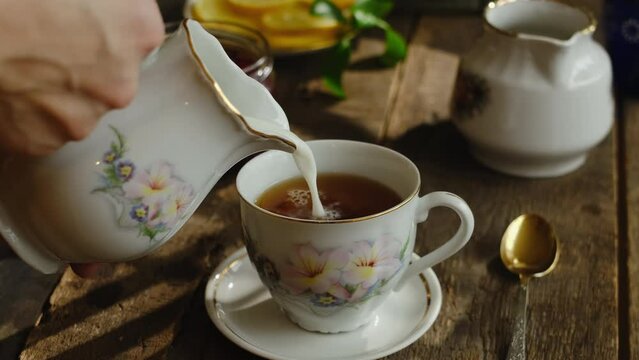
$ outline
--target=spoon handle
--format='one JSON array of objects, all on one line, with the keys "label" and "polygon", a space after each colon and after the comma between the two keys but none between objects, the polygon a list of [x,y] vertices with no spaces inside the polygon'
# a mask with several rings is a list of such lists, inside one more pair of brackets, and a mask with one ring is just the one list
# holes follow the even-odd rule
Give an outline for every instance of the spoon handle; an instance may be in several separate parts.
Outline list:
[{"label": "spoon handle", "polygon": [[522,284],[518,293],[514,333],[507,357],[508,360],[526,360],[526,324],[528,300],[527,284]]}]

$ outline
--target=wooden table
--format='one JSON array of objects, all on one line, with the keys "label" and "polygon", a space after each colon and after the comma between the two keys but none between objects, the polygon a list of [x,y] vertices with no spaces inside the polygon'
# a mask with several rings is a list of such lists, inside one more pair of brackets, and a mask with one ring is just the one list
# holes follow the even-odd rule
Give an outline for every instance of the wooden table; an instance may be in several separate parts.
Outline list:
[{"label": "wooden table", "polygon": [[[410,40],[409,58],[394,69],[380,69],[369,59],[382,51],[383,43],[374,35],[362,38],[354,55],[354,64],[344,77],[348,100],[338,102],[317,91],[320,54],[278,60],[276,97],[286,111],[294,130],[306,138],[343,138],[382,143],[405,154],[417,164],[423,176],[422,193],[438,190],[454,191],[468,201],[476,216],[476,228],[471,242],[459,254],[435,268],[445,294],[442,311],[431,329],[417,342],[388,359],[504,359],[512,335],[517,281],[499,263],[498,252],[500,237],[508,222],[522,212],[536,212],[551,220],[561,241],[562,256],[555,273],[530,285],[528,345],[530,359],[639,359],[639,142],[639,101],[619,100],[619,117],[611,134],[590,155],[584,167],[564,177],[538,180],[509,177],[484,168],[469,156],[465,142],[448,121],[448,106],[459,55],[469,47],[482,29],[478,15],[438,16],[399,13],[393,16],[393,22]],[[234,359],[256,358],[228,341],[209,321],[203,303],[203,288],[210,272],[227,256],[242,246],[238,200],[234,184],[235,169],[221,180],[184,228],[166,245],[149,257],[117,265],[94,280],[79,279],[69,269],[62,275],[43,276],[29,269],[5,248],[0,248],[0,359],[101,359],[105,358]],[[423,253],[451,235],[459,220],[448,210],[434,210],[428,223],[419,227],[416,251]],[[588,4],[599,12],[598,0]]]}]

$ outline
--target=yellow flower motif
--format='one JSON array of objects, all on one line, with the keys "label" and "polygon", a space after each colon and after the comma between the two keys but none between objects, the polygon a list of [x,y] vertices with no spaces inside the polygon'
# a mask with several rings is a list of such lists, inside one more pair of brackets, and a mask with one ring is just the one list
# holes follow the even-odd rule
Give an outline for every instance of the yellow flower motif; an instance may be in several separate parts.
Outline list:
[{"label": "yellow flower motif", "polygon": [[135,212],[136,216],[136,217],[141,218],[145,217],[147,212],[146,209],[142,208],[137,208]]},{"label": "yellow flower motif", "polygon": [[335,300],[336,299],[332,296],[321,296],[318,298],[318,302],[323,305],[328,305],[332,304]]},{"label": "yellow flower motif", "polygon": [[131,175],[132,171],[133,170],[131,166],[125,165],[120,168],[120,173],[121,173],[123,177],[127,177]]}]

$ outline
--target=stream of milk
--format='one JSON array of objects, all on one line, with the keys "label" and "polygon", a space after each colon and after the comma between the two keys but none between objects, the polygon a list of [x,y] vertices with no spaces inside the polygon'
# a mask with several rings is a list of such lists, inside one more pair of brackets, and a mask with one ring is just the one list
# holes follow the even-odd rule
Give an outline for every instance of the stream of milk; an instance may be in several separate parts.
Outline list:
[{"label": "stream of milk", "polygon": [[250,117],[245,118],[253,130],[283,139],[295,145],[295,149],[292,151],[292,155],[299,170],[308,185],[311,197],[312,205],[312,214],[315,219],[327,219],[327,214],[321,202],[317,185],[317,168],[314,156],[309,146],[294,133],[274,123]]}]

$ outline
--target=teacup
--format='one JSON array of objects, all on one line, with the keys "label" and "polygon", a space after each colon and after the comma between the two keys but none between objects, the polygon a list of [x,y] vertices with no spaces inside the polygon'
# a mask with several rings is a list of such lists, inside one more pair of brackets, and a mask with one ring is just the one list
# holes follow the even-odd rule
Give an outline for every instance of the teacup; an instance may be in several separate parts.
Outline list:
[{"label": "teacup", "polygon": [[[474,227],[474,219],[470,208],[459,196],[446,192],[433,192],[419,198],[420,174],[416,166],[406,157],[390,149],[372,144],[343,140],[321,140],[309,142],[320,173],[343,173],[362,176],[385,185],[400,195],[402,201],[394,207],[373,215],[352,219],[330,220],[296,219],[271,212],[257,206],[256,201],[271,185],[300,175],[291,154],[276,150],[266,152],[256,157],[243,166],[237,177],[237,186],[241,199],[241,213],[245,242],[251,261],[275,300],[293,322],[307,330],[332,333],[350,331],[366,324],[374,318],[375,312],[393,290],[399,288],[405,280],[446,259],[461,249],[470,238]],[[439,206],[448,207],[455,211],[461,220],[458,230],[452,238],[435,250],[415,261],[411,261],[416,235],[416,225],[426,220],[430,209]]]}]

